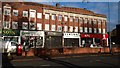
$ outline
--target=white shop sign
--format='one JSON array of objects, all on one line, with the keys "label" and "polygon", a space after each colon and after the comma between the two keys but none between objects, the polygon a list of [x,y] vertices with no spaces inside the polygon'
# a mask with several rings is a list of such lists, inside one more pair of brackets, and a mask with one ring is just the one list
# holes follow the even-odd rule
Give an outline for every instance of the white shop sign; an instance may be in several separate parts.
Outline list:
[{"label": "white shop sign", "polygon": [[21,31],[21,36],[44,36],[44,31]]},{"label": "white shop sign", "polygon": [[80,38],[80,34],[78,33],[64,33],[64,36],[62,37],[67,38]]}]

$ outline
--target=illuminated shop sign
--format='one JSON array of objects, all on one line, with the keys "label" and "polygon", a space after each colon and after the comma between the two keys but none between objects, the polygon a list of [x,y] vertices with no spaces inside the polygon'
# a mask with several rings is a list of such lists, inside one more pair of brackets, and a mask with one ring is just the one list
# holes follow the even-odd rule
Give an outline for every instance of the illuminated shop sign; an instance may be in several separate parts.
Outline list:
[{"label": "illuminated shop sign", "polygon": [[44,32],[42,31],[21,31],[21,36],[44,36]]},{"label": "illuminated shop sign", "polygon": [[80,34],[78,33],[64,33],[64,36],[62,37],[67,38],[80,38]]},{"label": "illuminated shop sign", "polygon": [[62,36],[62,33],[56,32],[45,32],[45,35],[56,36]]},{"label": "illuminated shop sign", "polygon": [[3,29],[2,31],[2,35],[5,36],[19,36],[20,34],[19,30],[6,29]]},{"label": "illuminated shop sign", "polygon": [[81,38],[102,38],[103,37],[102,34],[81,34],[81,36],[80,34]]}]

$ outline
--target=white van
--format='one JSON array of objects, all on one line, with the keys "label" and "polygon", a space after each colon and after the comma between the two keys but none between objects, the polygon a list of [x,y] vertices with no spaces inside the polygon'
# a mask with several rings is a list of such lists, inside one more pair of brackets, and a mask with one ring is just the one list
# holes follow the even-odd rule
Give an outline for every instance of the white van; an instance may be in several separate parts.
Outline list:
[{"label": "white van", "polygon": [[3,41],[2,43],[3,53],[16,53],[16,48],[17,50],[18,43],[14,41]]}]

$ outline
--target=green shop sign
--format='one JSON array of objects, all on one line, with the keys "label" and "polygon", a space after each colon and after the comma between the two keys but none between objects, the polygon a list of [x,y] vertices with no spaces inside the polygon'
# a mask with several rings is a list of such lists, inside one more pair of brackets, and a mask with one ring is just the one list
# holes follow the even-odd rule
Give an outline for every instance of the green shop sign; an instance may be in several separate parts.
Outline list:
[{"label": "green shop sign", "polygon": [[18,30],[7,29],[3,29],[2,31],[2,35],[5,36],[19,36],[20,35],[20,31]]}]

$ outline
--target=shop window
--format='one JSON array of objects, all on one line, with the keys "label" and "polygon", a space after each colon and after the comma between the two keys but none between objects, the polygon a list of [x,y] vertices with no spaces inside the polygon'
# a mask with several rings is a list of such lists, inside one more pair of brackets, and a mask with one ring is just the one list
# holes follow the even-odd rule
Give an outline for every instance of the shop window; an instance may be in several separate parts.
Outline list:
[{"label": "shop window", "polygon": [[75,18],[75,22],[78,22],[78,18]]},{"label": "shop window", "polygon": [[52,20],[55,20],[56,18],[56,16],[54,15],[52,15]]},{"label": "shop window", "polygon": [[49,24],[45,24],[45,30],[49,30]]},{"label": "shop window", "polygon": [[70,26],[70,32],[73,32],[73,26]]},{"label": "shop window", "polygon": [[70,22],[73,22],[73,18],[71,16],[70,18]]},{"label": "shop window", "polygon": [[28,11],[23,11],[23,17],[28,17]]},{"label": "shop window", "polygon": [[75,32],[78,32],[78,27],[75,27]]},{"label": "shop window", "polygon": [[99,28],[99,33],[101,33],[101,28]]},{"label": "shop window", "polygon": [[64,21],[67,21],[68,19],[68,17],[66,16],[64,16]]},{"label": "shop window", "polygon": [[42,18],[42,13],[37,13],[37,18]]},{"label": "shop window", "polygon": [[11,11],[10,13],[10,9],[8,9],[4,8],[4,15],[10,15]]},{"label": "shop window", "polygon": [[36,16],[36,10],[31,10],[30,8],[30,16],[31,18],[35,18]]},{"label": "shop window", "polygon": [[12,29],[18,29],[18,22],[12,22]]},{"label": "shop window", "polygon": [[83,27],[80,27],[80,32],[83,32]]},{"label": "shop window", "polygon": [[89,33],[92,33],[92,28],[89,28]]},{"label": "shop window", "polygon": [[62,26],[58,26],[58,31],[61,32],[62,30]]},{"label": "shop window", "polygon": [[94,29],[94,33],[97,33],[97,29],[95,27]]},{"label": "shop window", "polygon": [[59,22],[60,21],[62,20],[62,16],[60,14],[58,17]]},{"label": "shop window", "polygon": [[13,14],[14,16],[18,16],[18,10],[13,10]]},{"label": "shop window", "polygon": [[103,34],[105,34],[105,29],[103,29]]},{"label": "shop window", "polygon": [[22,29],[28,29],[28,22],[23,22],[22,25]]},{"label": "shop window", "polygon": [[10,27],[10,22],[6,21],[4,21],[3,25],[4,29],[9,29]]},{"label": "shop window", "polygon": [[29,25],[29,29],[34,30],[35,30],[35,24],[37,23],[30,23]]},{"label": "shop window", "polygon": [[42,30],[42,24],[41,23],[37,23],[37,30]]},{"label": "shop window", "polygon": [[49,19],[49,14],[45,14],[45,19]]},{"label": "shop window", "polygon": [[68,27],[66,26],[64,26],[64,31],[68,31]]},{"label": "shop window", "polygon": [[85,31],[83,31],[87,33],[88,32],[87,27],[85,27]]}]

